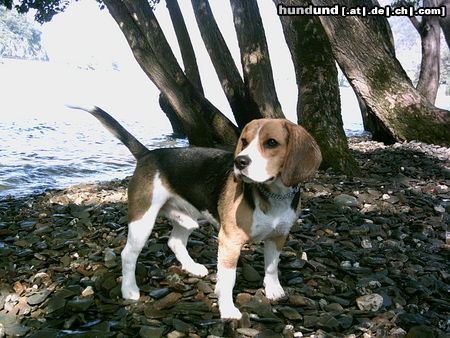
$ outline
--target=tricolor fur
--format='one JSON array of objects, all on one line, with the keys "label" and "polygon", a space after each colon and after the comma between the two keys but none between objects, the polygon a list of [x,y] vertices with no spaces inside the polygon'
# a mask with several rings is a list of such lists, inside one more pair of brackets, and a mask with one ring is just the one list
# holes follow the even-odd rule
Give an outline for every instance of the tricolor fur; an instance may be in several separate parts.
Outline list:
[{"label": "tricolor fur", "polygon": [[315,141],[305,129],[284,119],[261,119],[250,122],[243,130],[234,153],[210,148],[178,148],[149,151],[108,114],[96,107],[87,111],[98,119],[129,148],[137,160],[137,165],[128,187],[128,212],[129,226],[127,243],[121,254],[122,260],[122,294],[124,298],[136,300],[141,296],[135,278],[136,261],[150,234],[158,215],[166,216],[174,227],[168,243],[183,269],[196,276],[204,276],[208,274],[206,267],[195,262],[186,250],[187,240],[192,231],[198,227],[197,218],[204,217],[220,225],[216,290],[221,318],[239,319],[242,315],[233,303],[232,294],[236,276],[236,268],[241,249],[245,243],[264,241],[265,274],[264,283],[266,296],[273,300],[284,297],[284,292],[278,278],[278,268],[279,256],[290,229],[300,214],[300,192],[293,187],[314,174],[321,162],[321,153]]}]

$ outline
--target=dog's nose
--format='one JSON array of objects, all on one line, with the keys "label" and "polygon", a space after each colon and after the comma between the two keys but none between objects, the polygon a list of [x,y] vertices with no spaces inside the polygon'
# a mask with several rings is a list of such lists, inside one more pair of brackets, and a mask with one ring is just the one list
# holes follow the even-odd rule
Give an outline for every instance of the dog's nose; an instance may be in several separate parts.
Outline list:
[{"label": "dog's nose", "polygon": [[234,161],[235,166],[240,170],[244,169],[245,168],[250,165],[251,161],[251,159],[246,155],[240,155],[242,156],[237,156]]}]

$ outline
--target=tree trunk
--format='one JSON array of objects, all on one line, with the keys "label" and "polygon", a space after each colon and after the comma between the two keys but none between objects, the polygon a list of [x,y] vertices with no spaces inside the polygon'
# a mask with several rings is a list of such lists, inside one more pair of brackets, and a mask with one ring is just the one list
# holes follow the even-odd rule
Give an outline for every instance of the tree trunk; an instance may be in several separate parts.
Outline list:
[{"label": "tree trunk", "polygon": [[[418,140],[423,142],[450,145],[450,139],[448,131],[450,127],[450,115],[449,111],[435,107],[419,92],[415,89],[398,61],[385,47],[387,38],[381,30],[375,31],[367,24],[368,19],[357,16],[348,16],[344,18],[336,16],[319,16],[320,20],[331,43],[335,57],[353,87],[367,106],[368,114],[373,114],[382,122],[393,139],[397,141]],[[362,1],[342,0],[312,0],[315,6],[332,6],[337,3],[348,8],[364,5],[370,8],[374,4],[368,0]],[[374,135],[375,139],[388,142],[393,140],[379,139],[380,135]]]},{"label": "tree trunk", "polygon": [[447,45],[450,49],[450,0],[443,0],[440,6],[446,7],[446,16],[440,18],[439,22],[443,32]]},{"label": "tree trunk", "polygon": [[187,136],[184,130],[183,123],[180,119],[175,111],[170,105],[168,101],[162,93],[160,93],[159,98],[159,104],[161,109],[167,117],[171,125],[173,131],[172,136],[178,138],[187,138]]},{"label": "tree trunk", "polygon": [[234,19],[234,23],[241,55],[241,60],[243,71],[245,88],[258,106],[261,113],[264,117],[273,118],[280,118],[284,117],[281,107],[277,97],[266,39],[264,29],[256,0],[230,0]]},{"label": "tree trunk", "polygon": [[[423,16],[422,19],[419,30],[421,37],[422,56],[419,79],[417,86],[417,88],[433,105],[435,102],[439,86],[440,70],[440,30],[439,17],[435,16]],[[437,0],[423,0],[424,7],[437,7]]]},{"label": "tree trunk", "polygon": [[211,146],[215,144],[235,144],[238,134],[237,128],[207,100],[198,91],[188,80],[179,66],[171,50],[147,1],[143,0],[128,0],[124,1],[107,0],[103,1],[111,14],[118,24],[128,42],[135,57],[141,67],[167,99],[182,122],[191,145],[206,146]]},{"label": "tree trunk", "polygon": [[249,122],[254,119],[261,118],[262,116],[258,109],[258,107],[251,97],[246,94],[244,83],[241,77],[230,52],[217,25],[210,7],[208,0],[191,0],[196,19],[202,38],[210,57],[217,74],[223,90],[229,103],[237,123],[241,129]]},{"label": "tree trunk", "polygon": [[[314,16],[280,16],[285,38],[290,51],[294,65],[298,90],[297,114],[298,118],[298,123],[305,127],[314,137],[320,147],[323,159],[322,164],[324,168],[331,167],[348,174],[353,174],[358,171],[358,167],[348,147],[347,139],[343,127],[340,103],[340,95],[338,83],[338,74],[330,44],[318,18]],[[275,4],[282,4],[288,6],[307,6],[306,0],[274,0]]]}]

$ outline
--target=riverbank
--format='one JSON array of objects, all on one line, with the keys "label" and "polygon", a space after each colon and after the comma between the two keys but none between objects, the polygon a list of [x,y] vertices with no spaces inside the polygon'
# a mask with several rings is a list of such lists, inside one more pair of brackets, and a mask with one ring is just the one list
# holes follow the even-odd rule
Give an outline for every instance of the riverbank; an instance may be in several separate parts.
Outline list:
[{"label": "riverbank", "polygon": [[450,195],[450,149],[413,142],[388,146],[360,137],[350,139],[350,145],[361,167],[362,177],[346,177],[330,171],[321,172],[303,186],[303,214],[291,233],[281,256],[280,279],[289,297],[271,304],[262,292],[263,254],[262,245],[248,245],[241,254],[235,291],[237,304],[245,314],[240,323],[219,321],[214,292],[217,246],[215,228],[206,222],[190,237],[189,250],[197,260],[208,267],[210,275],[202,279],[188,276],[181,271],[166,243],[170,228],[164,220],[159,220],[146,247],[140,255],[137,274],[142,296],[137,304],[120,299],[120,253],[126,241],[126,179],[99,184],[87,184],[25,197],[0,199],[0,335],[51,337],[66,335],[81,337],[189,336],[286,337],[363,337],[439,337],[449,331],[450,303],[448,299],[450,250],[446,240]]}]

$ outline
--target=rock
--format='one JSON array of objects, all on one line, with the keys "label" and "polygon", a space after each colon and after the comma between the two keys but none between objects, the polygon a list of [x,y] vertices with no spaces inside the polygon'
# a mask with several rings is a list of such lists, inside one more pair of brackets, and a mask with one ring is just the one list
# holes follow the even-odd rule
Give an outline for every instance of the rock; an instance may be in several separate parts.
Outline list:
[{"label": "rock", "polygon": [[320,317],[314,316],[306,315],[302,318],[304,319],[303,324],[306,328],[315,327],[317,323],[320,319]]},{"label": "rock", "polygon": [[173,292],[158,300],[153,303],[153,309],[158,310],[169,308],[175,304],[182,296],[180,293]]},{"label": "rock", "polygon": [[357,305],[360,310],[365,311],[370,311],[375,312],[379,310],[383,305],[383,298],[381,295],[374,293],[375,294],[371,294],[359,297],[356,300]]},{"label": "rock", "polygon": [[246,263],[244,263],[242,269],[242,274],[245,279],[250,282],[256,282],[261,280],[261,276],[257,270],[253,268],[250,264]]},{"label": "rock", "polygon": [[172,322],[173,327],[178,331],[180,332],[187,333],[192,331],[193,332],[194,330],[193,326],[190,324],[188,324],[185,322],[176,318],[174,318]]},{"label": "rock", "polygon": [[153,297],[151,298],[159,299],[163,297],[168,295],[170,292],[171,291],[167,288],[162,288],[160,289],[156,289],[152,291],[149,292],[149,296]]},{"label": "rock", "polygon": [[338,330],[339,326],[340,326],[340,322],[332,316],[328,315],[325,315],[319,319],[316,324],[316,326],[326,331],[334,331]]},{"label": "rock", "polygon": [[432,327],[421,325],[419,326],[413,326],[408,332],[405,337],[406,338],[425,338],[423,337],[429,338],[433,338],[437,337]]},{"label": "rock", "polygon": [[331,303],[324,306],[324,309],[329,312],[340,312],[344,311],[344,309],[341,304],[337,303]]},{"label": "rock", "polygon": [[87,310],[93,303],[93,299],[83,298],[75,298],[67,302],[67,306],[68,310],[75,312],[83,312]]},{"label": "rock", "polygon": [[32,305],[36,305],[40,304],[50,295],[51,291],[47,289],[45,289],[41,291],[33,294],[28,297],[27,300],[28,304]]},{"label": "rock", "polygon": [[299,295],[291,295],[288,300],[289,304],[293,305],[294,306],[303,306],[307,308],[315,309],[318,308],[318,303],[315,301],[309,298]]},{"label": "rock", "polygon": [[407,313],[401,313],[397,318],[397,320],[403,328],[412,328],[413,326],[417,326],[430,325],[430,321],[426,318],[419,314]]},{"label": "rock", "polygon": [[143,338],[152,337],[157,338],[162,337],[162,336],[164,332],[164,327],[159,327],[145,326],[141,326],[140,330],[139,331],[139,336]]},{"label": "rock", "polygon": [[243,335],[247,337],[255,337],[259,335],[260,333],[260,331],[255,329],[249,328],[237,328],[236,330],[238,333]]},{"label": "rock", "polygon": [[277,309],[278,311],[282,313],[285,318],[292,320],[301,320],[302,318],[302,317],[299,312],[295,309],[291,307],[287,306],[283,306],[283,307]]},{"label": "rock", "polygon": [[356,197],[348,195],[349,194],[340,194],[334,198],[334,202],[337,206],[344,207],[359,207],[360,205],[360,203]]}]

